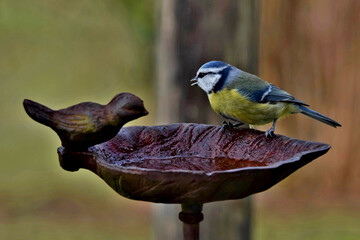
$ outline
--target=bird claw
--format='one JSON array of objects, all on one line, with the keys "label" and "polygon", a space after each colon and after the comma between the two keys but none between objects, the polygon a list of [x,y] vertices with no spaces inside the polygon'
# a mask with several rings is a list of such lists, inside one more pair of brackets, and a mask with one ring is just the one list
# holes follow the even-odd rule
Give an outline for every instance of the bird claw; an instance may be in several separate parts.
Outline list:
[{"label": "bird claw", "polygon": [[275,134],[273,129],[268,130],[265,134],[265,135],[267,138],[271,138],[275,137]]},{"label": "bird claw", "polygon": [[231,122],[223,121],[223,123],[222,127],[223,131],[229,130],[230,129],[234,127],[234,126]]},{"label": "bird claw", "polygon": [[223,120],[223,124],[222,127],[224,131],[238,127],[243,125],[245,124],[241,122],[234,124],[230,122],[224,121]]}]

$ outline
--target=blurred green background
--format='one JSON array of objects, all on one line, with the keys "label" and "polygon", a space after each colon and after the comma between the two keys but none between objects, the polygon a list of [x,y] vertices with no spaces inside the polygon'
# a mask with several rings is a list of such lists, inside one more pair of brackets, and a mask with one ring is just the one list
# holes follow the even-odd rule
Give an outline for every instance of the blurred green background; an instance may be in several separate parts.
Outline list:
[{"label": "blurred green background", "polygon": [[[61,143],[53,131],[31,120],[25,113],[22,106],[22,99],[28,98],[45,104],[54,109],[62,108],[83,101],[106,103],[118,92],[132,92],[144,100],[147,109],[152,113],[154,93],[152,89],[153,75],[153,49],[154,33],[154,10],[152,1],[74,1],[6,0],[0,2],[0,110],[3,117],[0,121],[1,140],[0,144],[1,162],[0,185],[0,239],[103,239],[107,238],[124,239],[144,239],[149,232],[150,217],[148,204],[130,201],[120,197],[104,184],[101,179],[86,171],[80,171],[75,174],[62,170],[58,164],[56,149]],[[152,114],[131,124],[141,125],[153,123]]]},{"label": "blurred green background", "polygon": [[[119,196],[108,187],[95,175],[84,170],[74,173],[66,172],[59,167],[56,150],[61,143],[54,132],[30,119],[23,110],[22,99],[28,98],[45,104],[55,110],[83,101],[106,103],[118,92],[131,92],[143,99],[150,114],[127,125],[152,125],[155,121],[155,105],[156,91],[154,87],[155,51],[155,1],[80,0],[76,1],[44,0],[1,0],[0,5],[0,129],[0,150],[1,162],[0,185],[0,239],[149,239],[151,235],[151,204],[128,200]],[[332,150],[328,154],[301,170],[270,190],[256,195],[255,200],[254,239],[360,239],[360,208],[359,204],[360,152],[357,146],[360,142],[358,89],[359,91],[360,35],[359,2],[355,0],[343,2],[323,1],[262,1],[262,14],[260,38],[260,76],[280,86],[306,102],[311,103],[315,109],[339,121],[345,127],[335,130],[301,117],[291,117],[279,125],[279,133],[310,140],[326,142],[332,145]]]}]

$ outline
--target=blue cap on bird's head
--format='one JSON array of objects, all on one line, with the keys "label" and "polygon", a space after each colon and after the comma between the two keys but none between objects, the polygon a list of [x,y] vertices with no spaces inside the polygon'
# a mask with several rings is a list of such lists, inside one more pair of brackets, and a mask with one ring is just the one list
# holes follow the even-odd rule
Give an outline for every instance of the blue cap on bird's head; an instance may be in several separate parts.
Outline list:
[{"label": "blue cap on bird's head", "polygon": [[226,63],[221,61],[211,61],[209,62],[208,62],[202,65],[200,68],[221,68],[229,66],[230,65]]}]

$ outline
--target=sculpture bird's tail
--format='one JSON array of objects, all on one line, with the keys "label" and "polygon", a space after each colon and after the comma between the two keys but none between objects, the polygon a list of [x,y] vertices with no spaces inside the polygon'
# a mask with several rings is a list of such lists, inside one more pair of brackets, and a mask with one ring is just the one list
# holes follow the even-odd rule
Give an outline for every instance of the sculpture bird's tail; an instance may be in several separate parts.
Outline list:
[{"label": "sculpture bird's tail", "polygon": [[337,127],[341,127],[341,124],[315,111],[303,106],[299,106],[301,113],[307,116],[322,122],[336,128]]},{"label": "sculpture bird's tail", "polygon": [[43,105],[28,99],[26,99],[23,101],[23,105],[25,109],[25,110],[30,117],[34,120],[38,122],[47,126],[51,127],[53,126],[52,113],[55,111]]}]

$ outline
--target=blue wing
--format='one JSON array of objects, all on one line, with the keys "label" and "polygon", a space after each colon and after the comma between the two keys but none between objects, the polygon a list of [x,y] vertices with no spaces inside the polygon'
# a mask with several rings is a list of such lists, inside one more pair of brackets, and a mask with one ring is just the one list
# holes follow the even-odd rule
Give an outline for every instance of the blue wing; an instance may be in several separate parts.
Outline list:
[{"label": "blue wing", "polygon": [[260,102],[268,102],[272,103],[279,102],[284,102],[295,103],[300,105],[309,106],[309,105],[300,100],[295,98],[291,95],[285,91],[284,91],[277,87],[271,84],[270,83],[267,94],[266,95],[266,91],[263,96],[263,99],[260,99]]},{"label": "blue wing", "polygon": [[260,103],[267,103],[286,102],[293,103],[305,106],[310,106],[299,99],[297,99],[290,94],[283,90],[269,83],[254,75],[244,72],[237,78],[237,80],[231,83],[232,87],[237,89],[242,95],[247,97],[250,101]]}]

